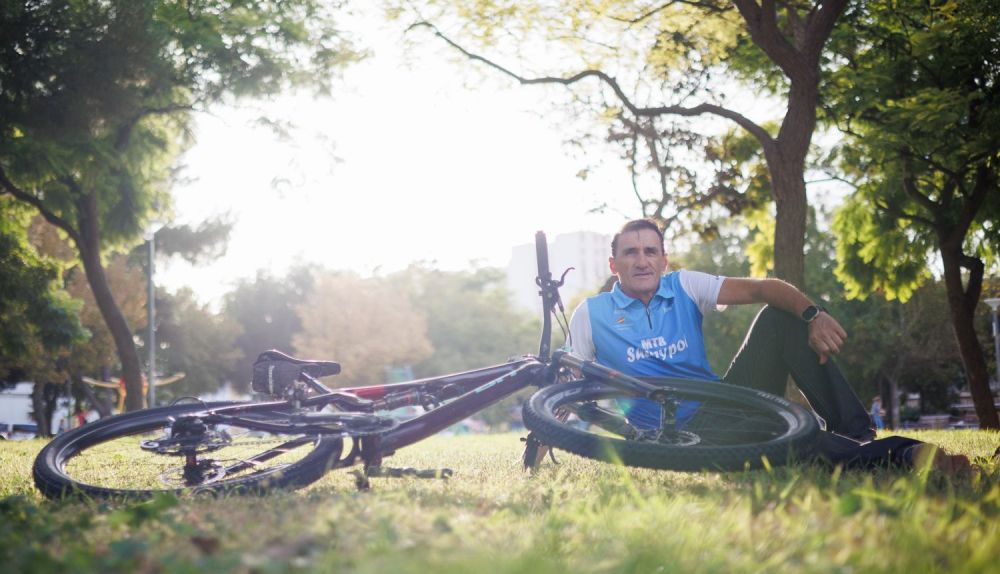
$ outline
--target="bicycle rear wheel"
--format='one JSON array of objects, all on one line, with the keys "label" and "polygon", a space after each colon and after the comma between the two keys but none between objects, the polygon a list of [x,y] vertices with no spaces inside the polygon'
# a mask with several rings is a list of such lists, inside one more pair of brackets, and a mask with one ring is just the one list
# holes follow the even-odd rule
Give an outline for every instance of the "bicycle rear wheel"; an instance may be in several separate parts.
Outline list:
[{"label": "bicycle rear wheel", "polygon": [[[219,403],[195,403],[156,408],[103,419],[57,436],[39,453],[32,470],[36,486],[46,497],[55,498],[76,494],[99,498],[146,498],[157,492],[236,493],[262,492],[271,489],[303,486],[317,480],[342,453],[344,441],[338,436],[308,434],[279,430],[264,432],[253,429],[251,424],[229,421],[224,425],[205,424],[197,415],[209,410],[240,404],[233,402]],[[288,422],[289,414],[275,410],[242,415],[241,419],[282,425]],[[174,424],[178,420],[185,422],[183,427]]]},{"label": "bicycle rear wheel", "polygon": [[[553,385],[539,390],[524,404],[523,419],[526,427],[535,433],[541,442],[582,456],[625,465],[658,469],[687,471],[708,470],[738,470],[762,467],[765,457],[771,465],[785,464],[794,454],[806,452],[812,445],[819,431],[816,419],[804,409],[781,398],[762,392],[715,382],[671,379],[656,379],[648,381],[663,387],[657,401],[665,406],[660,423],[652,428],[632,421],[623,402],[636,399],[636,395],[597,382],[581,381]],[[577,420],[560,421],[558,413],[567,410],[574,414]]]}]

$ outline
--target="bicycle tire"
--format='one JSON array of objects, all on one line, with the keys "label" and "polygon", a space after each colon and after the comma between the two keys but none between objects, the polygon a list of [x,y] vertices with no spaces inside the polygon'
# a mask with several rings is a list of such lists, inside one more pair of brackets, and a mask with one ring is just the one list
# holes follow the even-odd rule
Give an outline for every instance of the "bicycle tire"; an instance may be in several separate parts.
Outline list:
[{"label": "bicycle tire", "polygon": [[[262,493],[270,489],[300,487],[319,479],[342,453],[343,442],[342,438],[324,436],[302,437],[303,444],[299,452],[284,452],[273,457],[288,462],[274,463],[268,467],[247,459],[232,458],[252,471],[232,477],[224,476],[199,485],[172,485],[164,482],[158,486],[147,473],[155,473],[159,469],[167,469],[155,477],[163,481],[164,476],[177,472],[179,463],[183,472],[184,456],[144,452],[141,436],[166,428],[174,417],[240,404],[236,401],[174,405],[125,414],[93,422],[59,435],[41,450],[33,465],[33,476],[36,487],[46,497],[56,499],[72,495],[96,498],[149,498],[156,492],[230,494]],[[137,488],[120,486],[123,478],[132,477],[144,486]],[[100,464],[116,465],[128,467],[114,472]],[[279,412],[261,416],[261,420],[280,418]],[[97,458],[83,463],[78,460],[87,455]],[[228,447],[237,448],[234,443],[210,452],[221,452]],[[249,441],[239,444],[239,448],[249,448]],[[82,470],[68,469],[69,465],[82,466]],[[292,460],[289,454],[302,457]]]},{"label": "bicycle tire", "polygon": [[[631,466],[665,470],[692,471],[708,470],[729,471],[763,467],[765,458],[773,466],[786,463],[797,453],[807,452],[820,432],[816,419],[802,407],[764,392],[715,382],[672,379],[647,379],[662,388],[675,401],[699,401],[699,407],[683,429],[673,431],[673,441],[637,440],[608,435],[604,427],[597,430],[577,428],[573,422],[561,422],[556,414],[561,408],[582,412],[586,416],[594,412],[598,401],[627,399],[635,396],[610,386],[590,381],[577,381],[554,385],[538,390],[523,406],[523,422],[543,443],[584,457]],[[617,423],[628,422],[626,416],[619,416]],[[747,419],[739,419],[745,411]]]}]

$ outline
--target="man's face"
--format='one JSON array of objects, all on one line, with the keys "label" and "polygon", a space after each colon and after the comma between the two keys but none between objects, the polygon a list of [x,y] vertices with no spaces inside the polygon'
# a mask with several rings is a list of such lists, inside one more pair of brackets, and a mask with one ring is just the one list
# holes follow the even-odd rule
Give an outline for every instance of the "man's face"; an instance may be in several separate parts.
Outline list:
[{"label": "man's face", "polygon": [[667,257],[663,250],[661,237],[651,229],[623,232],[619,237],[617,251],[609,260],[611,272],[618,276],[621,288],[625,294],[647,303],[658,290],[660,279],[667,266]]}]

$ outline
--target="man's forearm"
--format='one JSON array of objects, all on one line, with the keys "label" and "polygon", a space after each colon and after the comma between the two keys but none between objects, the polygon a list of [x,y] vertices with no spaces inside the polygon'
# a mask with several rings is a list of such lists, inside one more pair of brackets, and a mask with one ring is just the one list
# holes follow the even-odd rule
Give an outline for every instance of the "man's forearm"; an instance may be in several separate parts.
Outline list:
[{"label": "man's forearm", "polygon": [[802,312],[809,306],[814,304],[806,295],[793,285],[782,280],[778,279],[766,279],[762,281],[762,298],[764,303],[784,310],[797,316],[801,316]]},{"label": "man's forearm", "polygon": [[809,298],[794,286],[779,279],[727,278],[721,287],[718,298],[718,304],[727,305],[765,303],[798,316],[809,306],[814,304]]}]

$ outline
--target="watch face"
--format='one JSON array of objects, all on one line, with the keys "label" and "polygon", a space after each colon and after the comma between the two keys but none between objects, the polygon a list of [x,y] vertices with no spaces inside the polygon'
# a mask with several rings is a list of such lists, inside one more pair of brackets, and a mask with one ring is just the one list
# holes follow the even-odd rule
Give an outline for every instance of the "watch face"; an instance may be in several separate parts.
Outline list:
[{"label": "watch face", "polygon": [[802,319],[807,322],[811,322],[818,314],[820,310],[817,306],[808,306],[802,313]]}]

